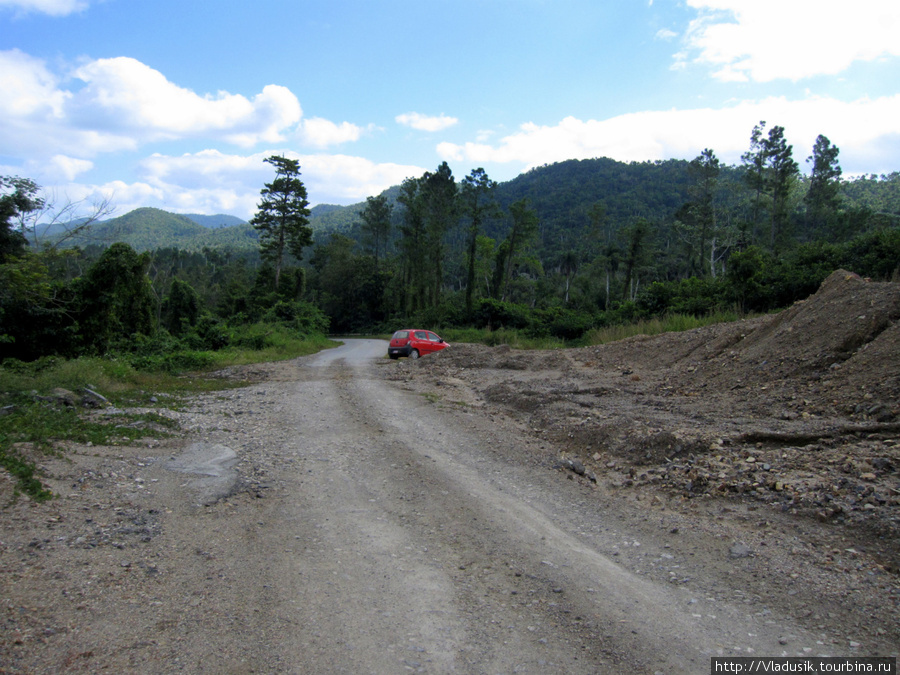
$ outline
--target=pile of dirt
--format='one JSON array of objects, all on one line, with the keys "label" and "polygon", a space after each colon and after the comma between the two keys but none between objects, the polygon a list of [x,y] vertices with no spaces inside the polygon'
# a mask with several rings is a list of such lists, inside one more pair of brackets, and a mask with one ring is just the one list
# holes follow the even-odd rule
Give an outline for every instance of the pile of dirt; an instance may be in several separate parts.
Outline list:
[{"label": "pile of dirt", "polygon": [[864,388],[874,396],[896,401],[900,388],[900,353],[897,349],[897,320],[900,316],[900,289],[897,284],[869,282],[852,273],[838,270],[825,280],[816,294],[777,315],[731,345],[719,345],[724,350],[711,358],[704,373],[693,378],[696,384],[705,383],[717,375],[716,370],[727,372],[730,379],[749,385],[782,382],[789,386],[801,381],[832,380],[830,390],[835,395],[852,396],[855,389]]},{"label": "pile of dirt", "polygon": [[436,390],[446,400],[498,409],[544,440],[558,453],[560,470],[570,469],[574,459],[585,469],[575,479],[602,482],[620,489],[657,488],[686,500],[721,499],[764,504],[776,511],[867,533],[883,569],[897,574],[900,532],[900,283],[874,283],[841,269],[830,276],[813,296],[778,314],[661,336],[639,336],[602,346],[549,352],[517,352],[505,347],[458,345],[414,364],[399,364],[393,376],[416,388]]}]

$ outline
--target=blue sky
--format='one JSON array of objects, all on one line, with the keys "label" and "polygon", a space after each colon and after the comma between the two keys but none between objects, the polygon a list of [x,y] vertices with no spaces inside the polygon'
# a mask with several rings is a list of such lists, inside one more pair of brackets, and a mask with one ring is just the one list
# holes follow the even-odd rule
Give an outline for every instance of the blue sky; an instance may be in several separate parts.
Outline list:
[{"label": "blue sky", "polygon": [[532,167],[573,158],[608,156],[623,162],[694,157],[708,146],[726,163],[738,164],[757,121],[783,126],[802,169],[817,135],[824,134],[839,148],[845,175],[900,171],[900,2],[893,0],[436,0],[198,1],[194,0],[0,0],[0,174],[34,178],[58,204],[111,198],[118,215],[144,205],[175,211],[252,217],[262,185],[273,176],[263,159],[275,153],[298,158],[311,203],[351,204],[447,161],[459,179],[478,166],[502,182]]}]

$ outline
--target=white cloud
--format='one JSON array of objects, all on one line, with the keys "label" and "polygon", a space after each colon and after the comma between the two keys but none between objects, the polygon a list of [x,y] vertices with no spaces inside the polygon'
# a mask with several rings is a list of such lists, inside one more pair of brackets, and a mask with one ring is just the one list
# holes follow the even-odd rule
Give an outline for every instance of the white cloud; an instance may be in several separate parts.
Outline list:
[{"label": "white cloud", "polygon": [[16,118],[31,117],[39,119],[56,118],[62,117],[65,103],[72,95],[59,89],[59,79],[46,68],[43,61],[32,57],[16,49],[0,52],[0,111],[4,118]]},{"label": "white cloud", "polygon": [[72,181],[78,176],[91,170],[94,166],[93,162],[87,160],[69,157],[64,155],[55,155],[44,165],[36,173],[41,176],[41,180],[49,182],[67,182]]},{"label": "white cloud", "polygon": [[0,127],[0,155],[39,158],[46,162],[55,155],[86,158],[102,153],[136,149],[147,143],[199,138],[223,141],[244,148],[285,142],[290,135],[317,149],[357,140],[375,126],[362,127],[346,122],[338,124],[319,117],[302,120],[303,111],[297,98],[287,87],[270,84],[252,98],[226,92],[203,95],[172,83],[160,72],[132,58],[122,57],[86,61],[69,75],[55,73],[41,60],[17,50],[0,51],[0,117],[5,121]]},{"label": "white cloud", "polygon": [[335,203],[344,204],[364,201],[366,197],[376,195],[387,188],[400,183],[406,178],[421,175],[427,170],[419,166],[390,163],[376,163],[362,157],[343,155],[310,155],[298,157],[307,174],[306,183],[311,203]]},{"label": "white cloud", "polygon": [[260,142],[276,142],[282,140],[281,130],[300,121],[302,110],[296,97],[284,87],[269,84],[252,101],[241,95],[219,92],[214,96],[202,96],[172,83],[161,73],[132,58],[119,57],[92,61],[75,71],[75,76],[87,84],[75,94],[73,104],[73,121],[83,127],[111,129],[152,140],[214,135],[241,146],[250,147]]},{"label": "white cloud", "polygon": [[900,57],[900,4],[895,0],[857,0],[851,3],[842,0],[687,0],[687,4],[699,11],[699,16],[691,23],[686,35],[687,52],[675,55],[675,68],[682,68],[688,59],[714,67],[714,77],[724,81],[747,81],[768,82],[779,79],[798,80],[818,75],[832,75],[845,71],[854,61],[871,61],[879,57]]},{"label": "white cloud", "polygon": [[678,36],[677,33],[669,29],[659,29],[655,35],[656,39],[667,41],[671,40]]},{"label": "white cloud", "polygon": [[12,156],[42,157],[46,159],[58,153],[72,155],[91,156],[97,153],[136,147],[134,139],[100,130],[74,128],[68,116],[74,94],[62,88],[61,78],[49,70],[44,62],[18,50],[0,51],[0,118],[4,119],[0,127],[0,154]]},{"label": "white cloud", "polygon": [[220,92],[214,95],[201,95],[172,83],[161,73],[134,59],[124,57],[88,61],[69,74],[57,74],[43,61],[17,50],[0,51],[0,155],[49,158],[56,154],[87,158],[102,153],[136,149],[144,143],[192,138],[213,139],[248,148],[261,143],[276,143],[285,140],[285,133],[295,127],[302,117],[302,109],[295,95],[282,85],[267,85],[251,99],[242,95]]},{"label": "white cloud", "polygon": [[415,112],[411,112],[395,116],[395,121],[399,124],[413,128],[420,131],[435,132],[444,130],[458,124],[458,119],[442,114],[438,116],[428,116]]},{"label": "white cloud", "polygon": [[88,7],[88,3],[84,0],[0,0],[0,9],[10,8],[22,14],[30,13],[34,12],[47,14],[53,16],[65,16],[73,13],[82,11]]},{"label": "white cloud", "polygon": [[722,109],[698,109],[636,112],[603,120],[581,120],[569,116],[555,126],[522,125],[519,131],[503,138],[495,145],[471,142],[463,144],[440,143],[438,154],[446,160],[479,163],[520,163],[529,168],[553,162],[606,156],[621,161],[641,161],[674,158],[691,159],[706,147],[712,148],[724,162],[736,164],[748,147],[751,130],[761,120],[784,127],[788,142],[794,144],[794,156],[802,165],[818,134],[824,134],[841,149],[841,162],[847,172],[876,172],[896,170],[894,153],[900,140],[896,122],[900,114],[900,95],[878,99],[844,102],[828,98],[814,98],[798,101],[776,98],[744,102]]},{"label": "white cloud", "polygon": [[366,128],[355,125],[345,121],[339,125],[324,118],[315,117],[303,120],[300,131],[300,136],[303,142],[318,148],[324,148],[330,146],[359,140],[364,132],[373,128],[371,124]]}]

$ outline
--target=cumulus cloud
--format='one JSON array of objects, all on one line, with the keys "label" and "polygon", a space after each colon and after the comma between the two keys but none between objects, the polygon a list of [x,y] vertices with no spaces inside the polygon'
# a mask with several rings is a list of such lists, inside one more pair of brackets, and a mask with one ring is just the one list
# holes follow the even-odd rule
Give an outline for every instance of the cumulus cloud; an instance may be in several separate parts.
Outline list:
[{"label": "cumulus cloud", "polygon": [[69,157],[64,155],[54,155],[49,161],[40,168],[39,172],[43,180],[50,182],[62,182],[73,181],[76,177],[89,171],[94,167],[93,162],[87,160]]},{"label": "cumulus cloud", "polygon": [[284,87],[268,84],[252,101],[241,95],[219,92],[214,96],[203,96],[170,82],[163,74],[132,58],[119,57],[92,61],[77,69],[74,75],[86,84],[72,97],[73,122],[83,127],[110,129],[144,137],[150,140],[219,135],[230,142],[249,147],[259,142],[274,142],[282,140],[281,130],[300,121],[302,110],[296,97]]},{"label": "cumulus cloud", "polygon": [[339,125],[324,118],[315,117],[303,120],[299,133],[301,140],[305,143],[314,147],[321,148],[359,140],[363,133],[373,128],[372,125],[361,127],[345,121]]},{"label": "cumulus cloud", "polygon": [[458,119],[442,114],[438,116],[429,116],[414,112],[397,115],[394,120],[399,124],[421,131],[434,132],[442,131],[451,127],[458,123]]},{"label": "cumulus cloud", "polygon": [[17,50],[0,51],[0,114],[5,122],[0,127],[0,154],[12,156],[50,156],[61,153],[71,156],[92,157],[100,153],[135,149],[146,143],[194,138],[213,139],[248,148],[258,144],[282,142],[302,118],[302,109],[296,96],[284,86],[268,85],[252,98],[226,92],[202,95],[172,83],[163,74],[132,58],[122,57],[87,61],[69,73],[56,74],[43,61]]},{"label": "cumulus cloud", "polygon": [[21,14],[34,13],[41,13],[53,16],[64,16],[81,11],[87,8],[89,3],[85,0],[0,0],[0,9],[11,9]]},{"label": "cumulus cloud", "polygon": [[136,147],[134,139],[101,130],[75,128],[70,118],[70,109],[75,95],[62,87],[61,78],[49,69],[43,61],[15,49],[0,52],[0,118],[4,119],[0,127],[0,154],[11,156],[48,157],[58,153],[72,155],[91,156],[97,153]]},{"label": "cumulus cloud", "polygon": [[556,125],[523,124],[516,133],[504,137],[496,144],[472,142],[463,144],[441,143],[437,148],[440,156],[447,160],[480,163],[522,163],[527,168],[574,158],[610,157],[622,161],[641,161],[674,158],[691,159],[706,147],[712,148],[725,162],[738,163],[742,152],[747,150],[752,127],[762,120],[785,127],[786,136],[795,149],[795,157],[801,161],[809,154],[816,137],[822,133],[842,149],[842,163],[848,172],[895,170],[892,154],[900,140],[896,125],[900,110],[900,95],[878,99],[844,102],[829,98],[815,98],[799,101],[776,98],[744,102],[721,109],[714,108],[637,112],[602,120],[582,120],[569,116]]},{"label": "cumulus cloud", "polygon": [[14,48],[8,51],[0,51],[0,111],[4,118],[12,119],[30,117],[41,119],[61,118],[64,113],[64,107],[71,94],[59,89],[59,79],[46,68],[44,62]]},{"label": "cumulus cloud", "polygon": [[686,34],[686,51],[675,55],[675,68],[683,67],[689,60],[715,68],[713,76],[721,81],[745,81],[768,82],[780,79],[796,81],[818,75],[832,75],[845,71],[854,61],[871,61],[879,57],[900,57],[900,4],[893,0],[858,0],[852,3],[835,0],[687,0],[688,5],[698,10],[698,16],[690,25]]}]

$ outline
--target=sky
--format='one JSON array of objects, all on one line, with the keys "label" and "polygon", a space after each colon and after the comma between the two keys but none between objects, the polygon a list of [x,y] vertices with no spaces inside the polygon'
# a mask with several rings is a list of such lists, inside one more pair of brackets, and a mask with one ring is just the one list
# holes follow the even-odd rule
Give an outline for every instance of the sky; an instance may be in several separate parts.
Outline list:
[{"label": "sky", "polygon": [[310,204],[351,204],[447,162],[458,180],[477,167],[501,183],[537,166],[572,159],[607,157],[626,162],[693,158],[708,147],[726,164],[739,164],[755,124],[781,125],[802,171],[818,134],[839,147],[844,176],[900,171],[900,3],[896,0],[261,0],[0,0],[0,175],[33,178],[51,203],[89,206],[108,197],[119,215],[147,205],[178,213],[229,214],[250,219],[274,170],[264,159],[277,154],[299,160]]}]

